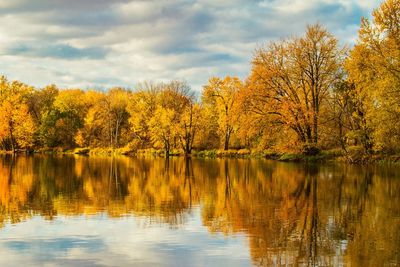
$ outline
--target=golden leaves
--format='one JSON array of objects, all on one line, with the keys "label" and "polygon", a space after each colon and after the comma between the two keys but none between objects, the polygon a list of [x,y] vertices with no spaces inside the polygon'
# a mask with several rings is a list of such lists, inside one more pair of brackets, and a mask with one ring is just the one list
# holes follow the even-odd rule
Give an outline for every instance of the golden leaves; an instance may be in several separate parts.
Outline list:
[{"label": "golden leaves", "polygon": [[[390,150],[400,144],[399,124],[400,112],[400,34],[400,1],[396,0],[387,0],[381,4],[379,8],[375,9],[372,14],[373,18],[372,23],[365,19],[362,22],[359,34],[359,39],[346,62],[346,68],[349,74],[349,78],[356,85],[356,97],[360,98],[366,110],[366,117],[368,126],[373,129],[372,133],[375,143],[375,148],[379,150]],[[381,127],[383,123],[386,127]]]}]

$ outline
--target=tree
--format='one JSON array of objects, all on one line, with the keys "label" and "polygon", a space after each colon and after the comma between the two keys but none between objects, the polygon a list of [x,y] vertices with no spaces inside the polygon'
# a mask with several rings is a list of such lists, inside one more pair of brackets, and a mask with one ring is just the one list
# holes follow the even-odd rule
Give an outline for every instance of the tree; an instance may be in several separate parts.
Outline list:
[{"label": "tree", "polygon": [[373,17],[372,22],[365,18],[362,19],[357,43],[351,52],[346,64],[346,68],[349,73],[350,81],[354,83],[356,87],[357,94],[361,100],[366,112],[366,123],[371,130],[375,148],[380,149],[390,150],[400,144],[400,48],[400,0],[387,0],[381,4],[379,8],[375,9],[372,14]]},{"label": "tree", "polygon": [[31,87],[16,81],[10,83],[3,75],[0,79],[0,140],[4,149],[10,149],[14,152],[18,147],[23,148],[29,148],[33,143],[33,133],[35,129],[35,125],[31,115],[29,112],[29,108],[27,104],[27,96],[34,90]]},{"label": "tree", "polygon": [[157,107],[157,103],[158,95],[161,89],[161,84],[151,83],[144,83],[142,84],[138,84],[136,91],[131,94],[129,100],[127,107],[127,110],[129,114],[129,121],[131,128],[130,128],[135,140],[139,143],[138,146],[142,148],[149,147],[151,146],[151,138],[150,133],[149,122],[153,115]]},{"label": "tree", "polygon": [[238,94],[243,85],[239,78],[227,76],[223,79],[215,77],[211,78],[203,90],[203,101],[208,108],[217,116],[219,132],[223,143],[224,150],[229,150],[229,144],[232,134],[238,129],[238,124],[239,112],[234,111],[237,106]]},{"label": "tree", "polygon": [[82,128],[78,130],[77,134],[75,136],[75,142],[81,147],[105,147],[110,145],[110,129],[108,123],[108,116],[107,111],[105,107],[106,99],[105,101],[106,96],[104,93],[96,91],[90,90],[85,95],[88,110],[84,119],[84,124]]},{"label": "tree", "polygon": [[87,105],[84,92],[79,89],[70,89],[68,90],[61,90],[55,98],[52,109],[44,115],[43,120],[42,134],[45,144],[51,147],[59,146],[68,147],[75,147],[75,142],[74,138],[79,129],[83,127],[87,109]]},{"label": "tree", "polygon": [[177,132],[179,140],[180,145],[183,150],[185,155],[191,154],[193,148],[194,142],[200,127],[201,127],[202,123],[203,114],[202,113],[201,106],[190,101],[189,101],[187,105],[185,106],[180,118],[177,128]]},{"label": "tree", "polygon": [[329,102],[328,108],[326,111],[326,116],[330,123],[324,127],[325,133],[327,131],[333,143],[332,146],[335,147],[340,146],[345,152],[349,152],[347,148],[350,144],[355,146],[362,145],[366,152],[370,151],[372,147],[371,138],[371,130],[366,120],[366,112],[361,97],[358,95],[354,84],[344,78],[344,79],[335,86],[333,91],[328,100]]},{"label": "tree", "polygon": [[187,83],[183,81],[172,81],[168,83],[147,83],[139,84],[136,92],[131,94],[127,109],[130,116],[129,120],[134,137],[139,143],[139,147],[150,147],[163,148],[168,157],[172,148],[182,148],[185,154],[190,154],[193,146],[194,138],[198,129],[199,108],[194,101],[194,95]]},{"label": "tree", "polygon": [[311,144],[316,147],[319,139],[318,128],[320,124],[319,118],[321,108],[335,83],[340,79],[340,71],[345,51],[339,47],[336,38],[320,25],[308,26],[304,36],[299,38],[292,38],[282,41],[272,43],[255,51],[248,88],[251,99],[250,104],[252,111],[269,118],[266,118],[276,124],[283,125],[293,130],[302,144]]},{"label": "tree", "polygon": [[45,119],[48,113],[50,113],[53,108],[53,103],[55,99],[58,94],[59,90],[55,85],[50,85],[40,89],[36,89],[30,94],[28,98],[27,103],[29,107],[29,111],[32,115],[33,120],[36,126],[36,129],[34,133],[34,145],[39,147],[45,145],[44,134],[50,129],[45,129],[44,127],[46,123]]},{"label": "tree", "polygon": [[175,117],[176,115],[173,109],[168,108],[160,106],[158,106],[155,112],[152,117],[148,123],[150,129],[151,139],[155,147],[162,147],[164,150],[167,157],[170,155],[171,148],[173,144],[175,133],[173,130],[173,127],[175,123]]},{"label": "tree", "polygon": [[177,142],[179,142],[186,155],[191,152],[196,127],[193,120],[193,110],[191,106],[193,103],[193,95],[190,88],[186,82],[178,81],[174,81],[163,85],[161,90],[158,95],[155,112],[149,122],[149,127],[153,144],[157,146],[162,143],[167,156],[169,156],[171,148],[177,146]]},{"label": "tree", "polygon": [[128,91],[121,88],[112,88],[108,93],[104,101],[105,101],[104,106],[106,110],[108,119],[107,125],[109,126],[110,146],[114,147],[118,147],[120,143],[121,128],[128,125],[128,115],[127,108],[129,95]]}]

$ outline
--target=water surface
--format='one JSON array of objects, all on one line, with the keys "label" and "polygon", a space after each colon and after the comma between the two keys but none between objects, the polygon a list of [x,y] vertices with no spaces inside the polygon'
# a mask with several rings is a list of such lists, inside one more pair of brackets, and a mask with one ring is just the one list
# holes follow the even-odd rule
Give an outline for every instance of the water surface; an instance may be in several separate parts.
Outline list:
[{"label": "water surface", "polygon": [[382,166],[354,166],[333,164],[315,165],[280,163],[263,160],[235,159],[222,159],[210,160],[174,158],[170,159],[98,158],[38,155],[31,157],[0,156],[0,266],[222,266],[395,266],[400,264],[400,173],[398,167]]}]

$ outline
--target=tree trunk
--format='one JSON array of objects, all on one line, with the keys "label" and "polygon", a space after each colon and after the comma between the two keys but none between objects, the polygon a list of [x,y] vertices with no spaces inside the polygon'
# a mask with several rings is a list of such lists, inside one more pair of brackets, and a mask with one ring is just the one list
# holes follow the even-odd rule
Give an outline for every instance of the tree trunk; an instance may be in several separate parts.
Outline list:
[{"label": "tree trunk", "polygon": [[185,156],[189,155],[190,153],[191,155],[191,149],[192,151],[191,144],[191,137],[190,134],[186,141],[184,152],[185,152]]},{"label": "tree trunk", "polygon": [[112,126],[111,119],[109,119],[109,127],[110,141],[110,147],[114,146],[113,145],[113,131]]},{"label": "tree trunk", "polygon": [[165,141],[164,147],[165,149],[165,153],[166,157],[169,157],[170,155],[170,146],[169,142]]},{"label": "tree trunk", "polygon": [[229,147],[230,133],[228,129],[225,135],[224,148],[224,150],[229,150]]},{"label": "tree trunk", "polygon": [[14,141],[14,139],[13,132],[11,127],[13,126],[11,124],[10,126],[10,130],[9,131],[10,135],[10,139],[11,147],[14,154],[16,150],[15,146]]},{"label": "tree trunk", "polygon": [[115,142],[114,147],[118,147],[118,140],[119,126],[120,124],[119,119],[117,119],[116,124],[115,136],[114,141]]},{"label": "tree trunk", "polygon": [[313,121],[313,143],[316,145],[318,142],[318,115],[316,114],[314,114]]}]

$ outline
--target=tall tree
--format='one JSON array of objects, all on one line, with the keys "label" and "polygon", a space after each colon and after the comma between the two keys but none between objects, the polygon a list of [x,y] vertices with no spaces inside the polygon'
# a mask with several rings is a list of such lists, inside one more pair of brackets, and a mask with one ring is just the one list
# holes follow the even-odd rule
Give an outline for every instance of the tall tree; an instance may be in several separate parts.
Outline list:
[{"label": "tall tree", "polygon": [[[191,152],[194,134],[193,114],[190,107],[193,103],[193,94],[186,82],[178,81],[173,81],[162,86],[157,98],[157,102],[155,111],[148,125],[150,129],[151,138],[155,146],[162,144],[167,156],[170,154],[171,148],[176,147],[178,142],[179,142],[186,155]],[[183,118],[189,110],[189,118]],[[186,129],[182,130],[182,126],[184,129],[186,123]]]},{"label": "tall tree", "polygon": [[44,119],[43,135],[47,145],[52,147],[57,146],[70,147],[74,147],[76,143],[74,138],[79,129],[83,127],[87,109],[87,105],[84,92],[79,89],[69,89],[67,90],[61,90],[54,100],[53,109],[48,113],[46,115]]},{"label": "tall tree", "polygon": [[109,125],[110,146],[115,147],[119,147],[120,141],[121,129],[128,124],[128,115],[127,108],[129,95],[128,91],[121,88],[113,88],[108,92],[107,97],[103,100],[105,100],[105,107],[107,111],[108,116],[108,120],[107,124]]},{"label": "tall tree", "polygon": [[316,146],[319,140],[320,110],[331,90],[340,77],[339,73],[344,56],[345,50],[339,47],[336,38],[320,25],[316,24],[307,27],[305,35],[299,38],[290,38],[286,40],[272,43],[255,51],[248,88],[251,99],[251,107],[254,112],[268,117],[271,121],[288,127],[294,131],[302,143]]},{"label": "tall tree", "polygon": [[240,113],[235,110],[238,106],[238,94],[243,85],[239,78],[227,76],[223,79],[216,77],[211,78],[208,84],[204,87],[202,99],[205,104],[217,117],[218,126],[224,150],[228,150],[229,148],[231,136],[238,129],[238,121]]},{"label": "tall tree", "polygon": [[194,144],[195,139],[199,130],[202,125],[203,120],[203,116],[201,107],[199,104],[193,103],[193,100],[189,100],[186,105],[185,105],[180,117],[179,122],[177,126],[177,132],[179,140],[180,145],[183,150],[185,155],[191,154]]},{"label": "tall tree", "polygon": [[351,82],[355,84],[358,97],[361,99],[366,112],[368,127],[372,129],[375,146],[375,148],[390,150],[400,144],[400,31],[400,0],[387,0],[381,4],[379,8],[375,9],[372,14],[373,18],[372,21],[365,18],[362,19],[358,40],[346,63],[346,69],[348,70]]},{"label": "tall tree", "polygon": [[110,137],[111,131],[109,125],[109,115],[105,106],[106,100],[105,101],[106,95],[102,92],[89,90],[85,95],[88,110],[84,119],[84,123],[83,127],[79,130],[75,136],[75,142],[81,147],[106,147],[110,146]]},{"label": "tall tree", "polygon": [[151,146],[151,138],[150,133],[149,122],[153,115],[157,107],[157,101],[161,88],[161,84],[146,82],[137,85],[136,91],[131,94],[129,100],[127,107],[127,110],[129,114],[129,122],[131,127],[131,131],[135,140],[137,141],[139,148],[145,148]]},{"label": "tall tree", "polygon": [[18,148],[26,148],[33,145],[33,133],[35,130],[35,125],[32,116],[31,116],[27,102],[28,96],[32,93],[33,88],[17,81],[9,82],[3,75],[0,79],[0,136],[1,146],[5,149],[14,151]]}]

